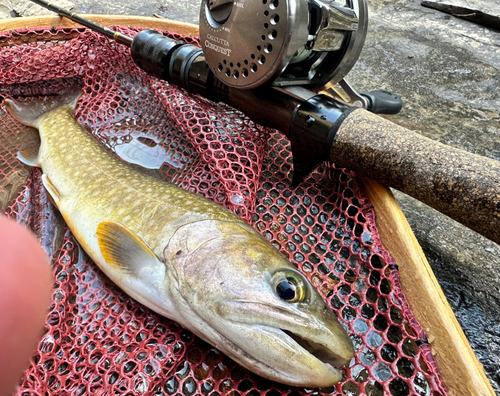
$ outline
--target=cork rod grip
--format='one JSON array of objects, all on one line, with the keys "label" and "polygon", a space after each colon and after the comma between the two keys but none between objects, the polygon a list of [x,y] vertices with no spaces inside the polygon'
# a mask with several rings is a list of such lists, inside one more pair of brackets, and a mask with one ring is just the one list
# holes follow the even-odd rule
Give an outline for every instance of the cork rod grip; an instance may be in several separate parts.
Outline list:
[{"label": "cork rod grip", "polygon": [[331,159],[337,165],[351,169],[364,176],[374,179],[414,197],[497,243],[500,243],[500,162],[445,145],[408,130],[360,108],[351,113],[341,125],[331,150]]}]

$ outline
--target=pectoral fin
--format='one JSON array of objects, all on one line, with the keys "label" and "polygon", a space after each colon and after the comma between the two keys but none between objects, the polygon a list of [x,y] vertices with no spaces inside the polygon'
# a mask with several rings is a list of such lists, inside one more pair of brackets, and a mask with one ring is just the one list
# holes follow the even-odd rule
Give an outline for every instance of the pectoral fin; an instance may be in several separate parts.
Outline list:
[{"label": "pectoral fin", "polygon": [[121,224],[114,222],[103,222],[98,225],[96,233],[101,253],[107,264],[125,273],[138,276],[142,270],[153,271],[160,268],[164,269],[164,265],[148,246],[133,232]]}]

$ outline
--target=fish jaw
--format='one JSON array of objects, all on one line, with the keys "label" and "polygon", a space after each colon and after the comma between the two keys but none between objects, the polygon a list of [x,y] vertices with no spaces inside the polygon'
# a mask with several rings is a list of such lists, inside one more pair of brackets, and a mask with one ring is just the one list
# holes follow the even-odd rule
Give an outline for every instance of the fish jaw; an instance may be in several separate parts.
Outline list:
[{"label": "fish jaw", "polygon": [[[351,340],[333,312],[307,280],[264,239],[247,224],[206,220],[183,226],[174,234],[164,252],[165,260],[169,266],[172,303],[177,306],[177,321],[251,371],[269,379],[295,386],[322,387],[333,385],[342,379],[342,371],[339,367],[350,362],[354,352]],[[274,274],[284,271],[302,278],[305,284],[304,301],[299,303],[289,303],[280,299],[273,287]]]},{"label": "fish jaw", "polygon": [[[328,363],[319,361],[316,357],[281,330],[275,327],[234,322],[231,326],[225,325],[224,337],[235,337],[237,341],[227,338],[223,345],[217,347],[227,355],[254,373],[271,380],[293,386],[314,387],[328,387],[336,384],[342,380],[344,376],[343,370]],[[244,345],[241,340],[245,341]]]},{"label": "fish jaw", "polygon": [[[312,303],[304,304],[300,307],[291,307],[281,306],[276,302],[272,304],[264,304],[252,301],[224,301],[217,306],[217,313],[227,321],[244,324],[265,326],[280,329],[283,337],[294,341],[293,345],[297,344],[310,355],[319,361],[318,365],[322,363],[336,367],[340,367],[349,363],[354,353],[352,342],[330,308],[326,307],[321,314],[317,314],[317,305],[324,305]],[[266,316],[261,315],[265,312]]]}]

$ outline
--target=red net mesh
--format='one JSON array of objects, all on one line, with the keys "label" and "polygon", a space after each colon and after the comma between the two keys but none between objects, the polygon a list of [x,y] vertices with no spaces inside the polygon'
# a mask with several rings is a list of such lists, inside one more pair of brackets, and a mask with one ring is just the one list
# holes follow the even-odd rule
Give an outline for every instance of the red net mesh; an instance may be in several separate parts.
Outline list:
[{"label": "red net mesh", "polygon": [[[142,395],[290,395],[315,394],[358,396],[446,395],[444,388],[423,331],[412,315],[400,287],[397,267],[380,242],[374,221],[375,213],[354,173],[322,163],[297,189],[290,187],[292,165],[288,139],[278,132],[264,129],[225,105],[215,104],[147,75],[135,67],[125,49],[86,29],[62,29],[20,30],[3,34],[0,46],[0,91],[3,98],[17,95],[30,96],[54,93],[67,86],[83,83],[85,92],[77,112],[78,121],[112,151],[123,159],[143,166],[167,180],[222,204],[247,220],[303,272],[329,303],[351,335],[357,353],[345,372],[345,380],[334,387],[321,389],[298,389],[265,380],[247,371],[172,321],[158,315],[134,301],[109,281],[82,250],[48,199],[41,183],[41,170],[28,171],[15,157],[17,151],[36,143],[33,131],[17,123],[1,108],[0,113],[0,206],[4,213],[29,226],[37,235],[53,263],[54,287],[45,333],[17,392],[23,395],[110,395],[119,394]],[[120,28],[124,34],[134,35],[137,30]],[[171,34],[176,38],[196,42],[191,38]]]}]

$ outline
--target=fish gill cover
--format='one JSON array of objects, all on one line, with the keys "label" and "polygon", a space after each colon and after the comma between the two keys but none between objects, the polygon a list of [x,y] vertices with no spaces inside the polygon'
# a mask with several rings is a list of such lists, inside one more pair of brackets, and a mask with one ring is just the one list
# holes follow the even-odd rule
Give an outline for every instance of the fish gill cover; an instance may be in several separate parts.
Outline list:
[{"label": "fish gill cover", "polygon": [[[54,280],[52,301],[46,321],[46,330],[17,391],[21,395],[212,395],[257,396],[294,395],[445,396],[446,392],[422,329],[413,316],[401,290],[397,267],[390,255],[381,244],[374,221],[375,213],[358,180],[352,172],[323,163],[297,188],[290,187],[292,164],[288,140],[279,132],[262,128],[227,106],[213,103],[149,76],[135,66],[125,48],[83,28],[18,30],[3,34],[0,49],[0,95],[4,97],[54,94],[77,83],[85,87],[77,112],[77,121],[120,158],[143,166],[164,179],[222,204],[247,220],[302,271],[330,305],[350,334],[356,349],[355,356],[345,371],[345,379],[335,387],[319,389],[302,389],[271,382],[247,371],[173,321],[160,316],[134,301],[109,281],[81,249],[43,190],[40,169],[29,170],[15,158],[18,151],[36,147],[36,132],[20,124],[0,107],[0,211],[35,231],[52,261]],[[171,37],[197,43],[194,38],[166,33]],[[134,35],[137,29],[117,28],[125,34]]]}]

